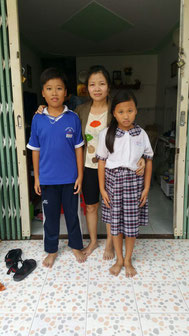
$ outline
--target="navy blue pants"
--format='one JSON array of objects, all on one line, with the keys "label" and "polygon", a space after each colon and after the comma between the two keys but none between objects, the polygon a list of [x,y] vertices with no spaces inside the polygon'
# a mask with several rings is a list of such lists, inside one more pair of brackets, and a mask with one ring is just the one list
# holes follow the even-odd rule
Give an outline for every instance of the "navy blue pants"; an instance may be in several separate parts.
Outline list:
[{"label": "navy blue pants", "polygon": [[61,185],[41,185],[42,198],[42,202],[44,217],[44,247],[46,252],[50,253],[54,253],[58,251],[58,247],[60,226],[60,218],[61,204],[62,204],[64,212],[68,234],[68,244],[71,248],[79,250],[83,249],[83,244],[79,222],[78,213],[78,195],[73,195],[74,189],[74,184],[65,184]]}]

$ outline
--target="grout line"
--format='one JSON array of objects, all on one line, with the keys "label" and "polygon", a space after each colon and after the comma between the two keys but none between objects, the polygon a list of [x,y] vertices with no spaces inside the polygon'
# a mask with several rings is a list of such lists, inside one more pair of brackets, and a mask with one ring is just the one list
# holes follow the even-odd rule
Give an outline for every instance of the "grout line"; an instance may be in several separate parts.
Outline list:
[{"label": "grout line", "polygon": [[139,322],[140,327],[142,336],[144,335],[143,332],[142,326],[141,319],[138,307],[136,296],[135,292],[133,279],[131,279],[133,292],[135,302],[138,316]]},{"label": "grout line", "polygon": [[30,329],[29,330],[28,336],[29,336],[31,331],[35,316],[36,315],[37,309],[39,305],[39,303],[43,289],[45,285],[46,280],[48,275],[48,271],[49,271],[47,268],[46,278],[45,276],[44,282],[42,286],[41,291],[39,295],[38,303],[37,303],[35,311],[33,317]]},{"label": "grout line", "polygon": [[90,271],[89,273],[90,263],[90,259],[88,262],[88,275],[87,284],[87,288],[86,303],[86,314],[85,329],[85,336],[86,336],[87,330],[87,325],[88,311],[88,300],[89,286],[89,279]]}]

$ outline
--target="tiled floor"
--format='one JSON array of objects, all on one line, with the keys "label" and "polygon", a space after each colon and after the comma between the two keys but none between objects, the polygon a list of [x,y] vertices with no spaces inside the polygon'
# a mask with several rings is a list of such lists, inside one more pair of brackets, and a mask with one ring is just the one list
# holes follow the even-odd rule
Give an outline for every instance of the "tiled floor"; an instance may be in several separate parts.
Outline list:
[{"label": "tiled floor", "polygon": [[[84,264],[77,264],[66,242],[60,241],[59,255],[52,270],[44,269],[41,262],[44,257],[43,241],[29,241],[9,242],[5,241],[0,243],[0,280],[6,286],[6,290],[0,293],[0,336],[7,336],[93,336],[185,336],[189,335],[189,240],[147,240],[137,239],[134,253],[134,264],[138,272],[137,276],[132,279],[125,278],[124,269],[117,278],[110,275],[108,270],[113,261],[102,261],[102,255],[104,247],[104,240],[99,241],[99,246]],[[22,248],[23,254],[23,259],[30,258],[35,258],[39,267],[20,283],[13,282],[12,275],[6,275],[7,270],[3,259],[8,250],[18,247]]]}]

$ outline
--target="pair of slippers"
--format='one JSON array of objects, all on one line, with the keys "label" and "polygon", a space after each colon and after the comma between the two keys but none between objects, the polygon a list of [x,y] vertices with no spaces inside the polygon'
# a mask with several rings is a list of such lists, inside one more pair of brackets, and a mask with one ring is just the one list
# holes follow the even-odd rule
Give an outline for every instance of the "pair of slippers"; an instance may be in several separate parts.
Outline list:
[{"label": "pair of slippers", "polygon": [[[23,261],[21,257],[22,253],[22,250],[20,249],[12,249],[6,254],[5,259],[6,267],[9,268],[7,274],[10,274],[11,272],[15,273],[13,277],[14,281],[20,281],[24,279],[36,268],[37,264],[35,260],[33,259],[27,259]],[[18,263],[20,262],[23,264],[22,265],[19,269],[18,267]]]}]

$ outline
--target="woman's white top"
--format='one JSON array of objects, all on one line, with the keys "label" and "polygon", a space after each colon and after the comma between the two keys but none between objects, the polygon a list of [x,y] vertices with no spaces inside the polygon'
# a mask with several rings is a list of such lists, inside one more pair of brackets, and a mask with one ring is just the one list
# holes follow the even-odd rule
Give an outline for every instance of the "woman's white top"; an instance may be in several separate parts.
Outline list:
[{"label": "woman's white top", "polygon": [[87,146],[86,151],[85,167],[97,169],[98,167],[98,161],[96,157],[96,152],[98,141],[99,134],[106,126],[107,128],[107,111],[103,113],[98,115],[95,115],[89,112],[89,114],[85,130],[85,138]]},{"label": "woman's white top", "polygon": [[117,128],[115,137],[114,146],[114,152],[110,153],[106,147],[105,140],[108,128],[106,128],[100,132],[97,150],[96,154],[97,158],[102,160],[106,160],[105,167],[111,169],[119,167],[124,167],[130,169],[134,171],[138,168],[137,164],[140,158],[143,157],[149,159],[153,159],[153,151],[147,134],[139,125],[134,125],[134,127],[128,131],[120,130],[122,129]]}]

